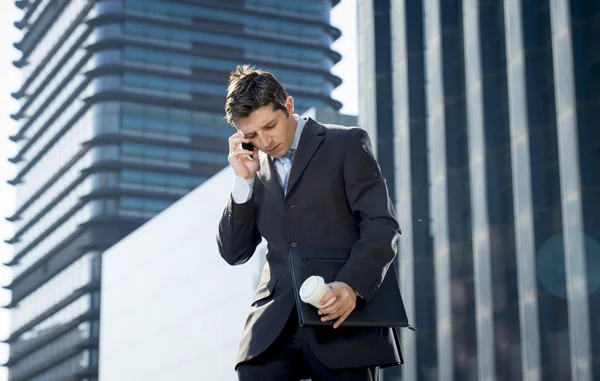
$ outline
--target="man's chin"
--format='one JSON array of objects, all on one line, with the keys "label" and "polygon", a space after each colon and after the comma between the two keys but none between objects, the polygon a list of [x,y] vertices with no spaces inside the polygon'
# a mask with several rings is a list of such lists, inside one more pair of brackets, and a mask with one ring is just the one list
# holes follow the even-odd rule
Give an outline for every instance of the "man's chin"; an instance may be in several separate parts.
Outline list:
[{"label": "man's chin", "polygon": [[268,151],[264,151],[266,154],[274,158],[278,158],[282,156],[284,154],[279,146],[278,146],[273,149]]}]

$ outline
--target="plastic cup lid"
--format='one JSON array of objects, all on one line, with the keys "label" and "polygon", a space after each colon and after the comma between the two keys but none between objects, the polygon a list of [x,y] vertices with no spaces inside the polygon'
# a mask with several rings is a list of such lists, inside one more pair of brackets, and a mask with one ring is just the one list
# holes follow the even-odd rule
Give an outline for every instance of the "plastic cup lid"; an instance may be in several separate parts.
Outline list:
[{"label": "plastic cup lid", "polygon": [[315,276],[311,276],[303,283],[300,289],[299,293],[302,300],[309,300],[315,297],[319,290],[320,286],[323,281],[322,277]]}]

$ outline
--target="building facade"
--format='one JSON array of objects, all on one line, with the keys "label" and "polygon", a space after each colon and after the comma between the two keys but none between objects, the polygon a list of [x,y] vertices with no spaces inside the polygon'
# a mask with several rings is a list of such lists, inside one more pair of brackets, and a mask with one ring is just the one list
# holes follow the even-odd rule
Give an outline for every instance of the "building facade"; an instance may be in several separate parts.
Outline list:
[{"label": "building facade", "polygon": [[[393,167],[396,203],[403,235],[399,261],[400,282],[407,311],[418,332],[402,332],[402,345],[406,363],[400,372],[386,373],[383,380],[592,380],[600,378],[600,278],[600,187],[600,130],[598,104],[600,98],[600,8],[597,2],[558,0],[521,1],[419,0],[409,1],[359,0],[359,25],[359,43],[367,50],[382,33],[372,26],[374,18],[390,17],[391,48],[389,61],[384,54],[369,54],[365,68],[391,65],[393,96],[390,102],[385,84],[380,92],[375,71],[361,71],[361,121],[377,121],[379,100],[393,103],[393,137],[386,136],[389,127],[376,124],[386,132],[377,134],[381,167]],[[394,148],[392,157],[385,151],[391,143]]]},{"label": "building facade", "polygon": [[314,106],[337,110],[342,106],[331,98],[331,90],[341,83],[329,70],[341,57],[329,47],[341,32],[329,24],[329,12],[337,0],[311,0],[300,3],[265,0],[226,1],[208,0],[189,1],[131,0],[19,0],[14,3],[24,11],[15,26],[23,31],[22,40],[14,44],[23,54],[14,64],[22,70],[23,85],[12,94],[21,104],[12,117],[19,122],[20,129],[11,139],[19,144],[18,154],[9,159],[18,167],[18,175],[9,182],[17,188],[17,208],[7,219],[14,222],[16,234],[6,241],[14,247],[14,258],[6,264],[14,270],[13,282],[7,286],[12,292],[11,310],[9,373],[10,381],[68,379],[97,380],[102,252],[226,166],[226,139],[234,132],[222,118],[228,75],[239,63],[250,63],[274,72],[294,97],[299,112]]}]

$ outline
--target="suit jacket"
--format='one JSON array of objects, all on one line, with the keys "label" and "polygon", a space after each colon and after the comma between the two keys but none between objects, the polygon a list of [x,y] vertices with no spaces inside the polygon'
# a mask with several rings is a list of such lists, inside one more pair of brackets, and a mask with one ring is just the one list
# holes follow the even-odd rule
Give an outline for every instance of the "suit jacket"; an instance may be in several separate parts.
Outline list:
[{"label": "suit jacket", "polygon": [[[309,118],[302,133],[290,173],[287,196],[283,194],[272,159],[266,154],[259,152],[260,167],[253,185],[253,194],[248,202],[237,204],[230,198],[219,224],[217,242],[221,256],[231,265],[238,265],[247,261],[253,254],[262,237],[268,242],[265,266],[251,306],[239,348],[238,363],[254,358],[266,349],[281,332],[295,304],[288,258],[290,247],[301,245],[351,249],[349,260],[336,279],[349,285],[361,295],[359,302],[367,303],[377,290],[395,256],[400,231],[384,180],[374,156],[368,134],[362,129],[330,125],[324,126]],[[306,328],[309,345],[318,359],[326,366],[333,368],[373,366],[390,366],[403,363],[395,330],[390,328],[349,328],[342,325],[338,328]]]}]

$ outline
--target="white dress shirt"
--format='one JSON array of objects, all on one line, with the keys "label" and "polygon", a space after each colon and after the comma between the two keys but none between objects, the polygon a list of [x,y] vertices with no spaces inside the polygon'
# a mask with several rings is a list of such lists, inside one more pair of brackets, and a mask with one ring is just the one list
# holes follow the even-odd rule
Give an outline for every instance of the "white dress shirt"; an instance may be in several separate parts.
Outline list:
[{"label": "white dress shirt", "polygon": [[[235,203],[240,204],[247,202],[252,196],[252,191],[255,178],[252,178],[247,180],[236,175],[234,179],[232,191],[232,198]],[[298,115],[294,113],[294,117],[297,121],[297,125],[293,142],[290,148],[293,149],[297,149],[302,132],[305,125],[306,121]],[[280,182],[283,187],[284,180],[286,173],[283,165],[279,159],[274,159],[274,163]]]}]

